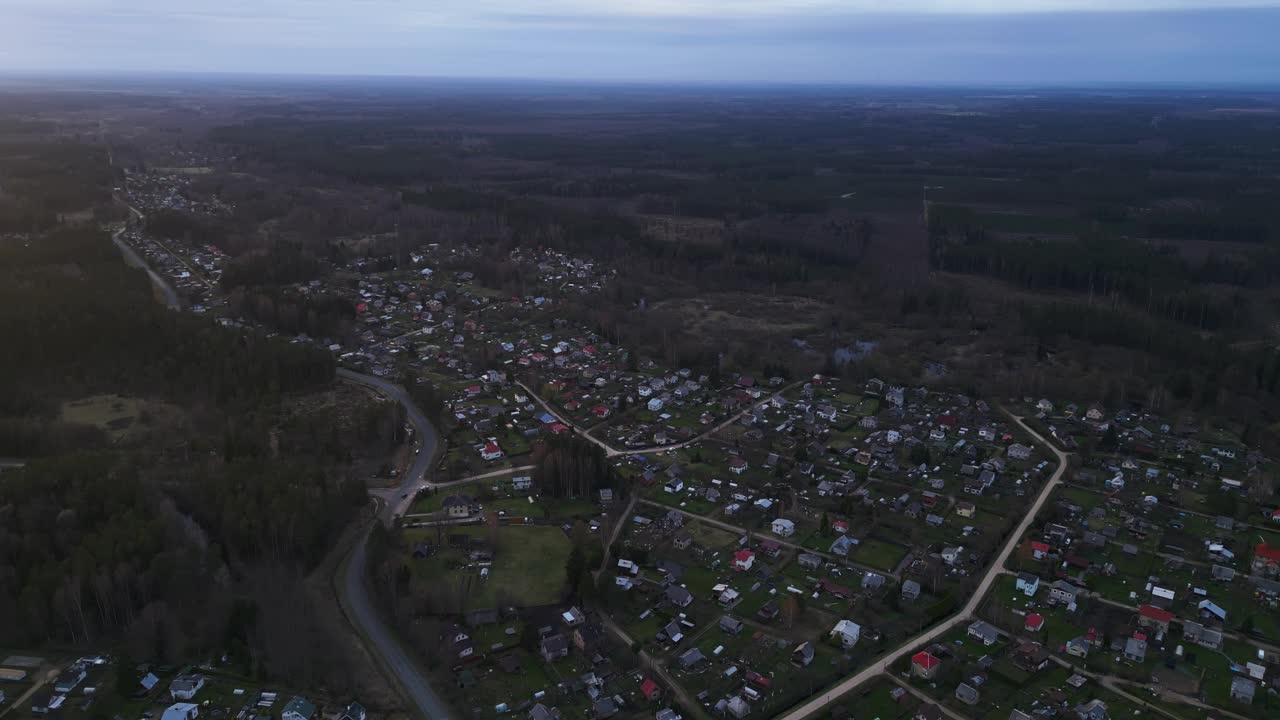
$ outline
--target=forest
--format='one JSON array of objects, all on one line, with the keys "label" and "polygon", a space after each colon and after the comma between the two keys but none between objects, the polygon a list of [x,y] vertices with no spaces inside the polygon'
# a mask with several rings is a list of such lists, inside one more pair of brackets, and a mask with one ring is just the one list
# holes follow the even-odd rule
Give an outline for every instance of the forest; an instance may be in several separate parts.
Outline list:
[{"label": "forest", "polygon": [[[0,455],[26,458],[27,466],[5,472],[0,488],[0,613],[14,621],[0,623],[0,647],[35,647],[52,643],[117,649],[130,656],[178,664],[228,651],[244,671],[255,676],[343,688],[350,682],[341,653],[329,650],[332,638],[321,626],[302,579],[329,553],[335,539],[368,502],[364,484],[351,467],[355,460],[381,458],[401,439],[402,414],[379,402],[289,408],[334,386],[334,360],[325,350],[220,325],[211,318],[169,311],[154,299],[147,276],[126,266],[104,230],[66,222],[33,235],[0,237],[0,330],[11,352],[0,353]],[[66,402],[103,393],[136,398],[143,408],[132,429],[120,437],[105,427],[66,420],[60,411]],[[103,157],[85,145],[86,165],[98,168]]]}]

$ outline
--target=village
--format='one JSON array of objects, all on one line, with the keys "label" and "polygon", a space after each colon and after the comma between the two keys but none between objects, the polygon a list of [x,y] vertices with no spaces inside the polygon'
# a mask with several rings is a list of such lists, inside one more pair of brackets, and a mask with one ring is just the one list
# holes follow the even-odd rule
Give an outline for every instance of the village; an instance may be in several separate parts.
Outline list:
[{"label": "village", "polygon": [[[384,378],[413,377],[432,386],[445,402],[443,445],[432,485],[406,501],[398,547],[412,592],[428,599],[443,628],[439,646],[417,650],[442,657],[434,675],[471,718],[810,718],[809,702],[834,718],[1061,718],[1091,720],[1125,716],[1266,718],[1274,716],[1280,664],[1280,509],[1264,505],[1276,463],[1240,442],[1240,432],[1170,417],[1046,398],[983,399],[937,388],[819,375],[793,377],[775,369],[666,367],[557,312],[567,301],[606,289],[618,270],[555,250],[520,250],[510,255],[525,289],[516,297],[483,286],[468,252],[431,246],[415,252],[403,266],[360,262],[286,291],[342,298],[352,306],[356,329],[346,337],[296,337],[330,349],[343,367]],[[245,688],[208,676],[210,684],[179,698],[164,710],[148,694],[136,717],[193,720],[195,714],[310,720],[320,712],[312,700]],[[225,260],[218,251],[179,239],[162,241],[131,225],[122,238],[190,296],[191,310],[226,313],[216,288]],[[598,449],[621,482],[569,498],[544,494],[534,481],[536,445],[554,437],[578,438]],[[177,202],[160,179],[130,179],[129,198],[144,213]],[[583,547],[593,587],[565,605],[565,565]],[[26,701],[37,716],[85,693],[56,685]],[[334,701],[323,717],[364,720],[363,708]],[[887,668],[853,687],[846,684],[881,662]],[[925,644],[912,643],[939,625],[950,629]],[[972,598],[977,612],[959,618]],[[253,323],[223,314],[226,324]]]}]

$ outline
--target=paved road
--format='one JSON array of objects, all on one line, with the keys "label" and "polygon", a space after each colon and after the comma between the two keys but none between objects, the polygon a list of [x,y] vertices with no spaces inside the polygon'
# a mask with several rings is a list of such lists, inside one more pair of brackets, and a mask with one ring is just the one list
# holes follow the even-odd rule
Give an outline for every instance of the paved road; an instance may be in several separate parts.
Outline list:
[{"label": "paved road", "polygon": [[1058,459],[1058,467],[1007,541],[967,603],[960,611],[931,629],[907,640],[885,654],[873,664],[782,716],[782,720],[801,720],[815,716],[839,698],[878,675],[889,672],[889,667],[896,658],[917,647],[934,641],[971,617],[997,578],[1001,576],[1007,560],[1055,488],[1060,485],[1067,468],[1068,455],[1059,450],[1023,422],[1021,417],[1010,415],[1012,419],[1038,442],[1048,448]]},{"label": "paved road", "polygon": [[409,469],[403,473],[399,485],[391,489],[374,492],[387,500],[383,513],[383,520],[389,524],[396,516],[402,515],[412,502],[415,494],[425,484],[438,442],[438,433],[405,390],[397,384],[377,377],[339,368],[337,374],[339,378],[372,389],[384,397],[400,403],[406,409],[406,418],[415,430],[418,450]]},{"label": "paved road", "polygon": [[[421,716],[433,720],[444,720],[455,717],[418,667],[385,624],[373,605],[366,582],[367,534],[356,545],[347,562],[345,573],[340,586],[350,618],[368,642],[370,650],[379,657],[386,670],[392,673]],[[389,523],[407,507],[419,487],[425,483],[438,440],[436,430],[402,387],[382,379],[339,368],[338,374],[342,379],[368,387],[391,399],[398,401],[405,407],[408,420],[414,427],[421,447],[411,467],[404,474],[391,502],[383,504],[382,520]]]}]

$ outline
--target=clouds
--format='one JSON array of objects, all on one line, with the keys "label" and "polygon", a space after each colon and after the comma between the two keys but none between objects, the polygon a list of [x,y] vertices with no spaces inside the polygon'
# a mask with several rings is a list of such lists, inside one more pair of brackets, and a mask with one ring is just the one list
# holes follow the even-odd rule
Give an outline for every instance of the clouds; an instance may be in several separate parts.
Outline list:
[{"label": "clouds", "polygon": [[1241,0],[1232,8],[1203,8],[1207,0],[673,0],[135,0],[0,0],[0,69],[198,71],[530,77],[643,80],[822,82],[942,82],[1223,81],[1280,82],[1280,52],[1263,29],[1280,27],[1280,1]]}]

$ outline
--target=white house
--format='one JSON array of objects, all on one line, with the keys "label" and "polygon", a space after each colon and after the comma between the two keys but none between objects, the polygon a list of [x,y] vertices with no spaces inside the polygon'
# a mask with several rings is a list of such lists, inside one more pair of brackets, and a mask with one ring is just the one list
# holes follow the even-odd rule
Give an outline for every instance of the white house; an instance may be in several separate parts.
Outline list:
[{"label": "white house", "polygon": [[495,442],[491,441],[484,445],[480,453],[482,458],[487,461],[497,460],[503,457],[504,453],[500,446]]},{"label": "white house", "polygon": [[1008,456],[1011,458],[1021,460],[1027,460],[1031,457],[1032,449],[1028,446],[1016,443],[1009,446],[1008,451]]},{"label": "white house", "polygon": [[1028,597],[1034,597],[1038,590],[1040,582],[1038,576],[1026,572],[1018,573],[1016,584],[1016,589],[1022,592]]},{"label": "white house", "polygon": [[857,643],[860,637],[860,626],[849,620],[840,620],[829,634],[829,637],[838,639],[842,647],[846,649],[854,647]]},{"label": "white house", "polygon": [[778,518],[773,521],[771,527],[773,533],[782,537],[789,537],[795,534],[795,524],[791,520],[783,518]]},{"label": "white house", "polygon": [[161,720],[195,720],[199,714],[199,706],[192,703],[175,703],[164,711]]},{"label": "white house", "polygon": [[316,709],[315,705],[302,696],[294,696],[286,705],[281,713],[281,720],[312,720],[316,715]]},{"label": "white house", "polygon": [[660,398],[653,398],[648,401],[647,405],[647,409],[654,412],[659,411],[663,408],[664,404],[663,400]]},{"label": "white house", "polygon": [[192,675],[180,675],[174,678],[170,685],[170,694],[172,699],[176,701],[181,700],[190,700],[194,699],[198,692],[204,687],[205,679],[202,675],[196,674]]}]

